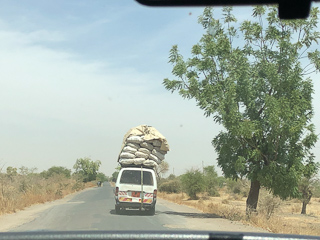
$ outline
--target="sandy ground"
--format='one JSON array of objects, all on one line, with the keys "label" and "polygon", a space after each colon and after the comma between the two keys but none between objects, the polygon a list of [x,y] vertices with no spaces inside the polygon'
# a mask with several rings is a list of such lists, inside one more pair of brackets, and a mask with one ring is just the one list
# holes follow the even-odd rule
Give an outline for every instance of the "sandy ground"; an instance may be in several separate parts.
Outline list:
[{"label": "sandy ground", "polygon": [[209,214],[203,213],[198,210],[194,208],[183,205],[176,204],[162,199],[158,199],[158,203],[162,204],[171,209],[172,209],[172,215],[186,216],[186,222],[182,225],[164,225],[165,227],[172,228],[181,228],[181,229],[185,228],[189,230],[217,231],[222,231],[243,232],[268,232],[261,228],[254,227],[250,225],[246,225],[240,222],[227,220],[213,214]]}]

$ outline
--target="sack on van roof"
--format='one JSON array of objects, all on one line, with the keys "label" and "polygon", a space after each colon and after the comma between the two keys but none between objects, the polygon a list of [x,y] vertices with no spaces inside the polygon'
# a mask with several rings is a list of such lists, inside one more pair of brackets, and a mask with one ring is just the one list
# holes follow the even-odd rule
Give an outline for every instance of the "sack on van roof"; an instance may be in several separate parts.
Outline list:
[{"label": "sack on van roof", "polygon": [[[145,125],[141,125],[134,128],[131,128],[124,136],[120,152],[118,159],[118,162],[123,166],[132,164],[136,165],[140,165],[150,167],[156,167],[164,159],[164,155],[169,151],[169,145],[165,137],[157,130],[153,127]],[[134,161],[120,161],[120,159],[129,159]],[[141,159],[146,159],[142,163]],[[137,150],[139,151],[134,151],[134,149]],[[137,161],[134,160],[137,159]]]}]

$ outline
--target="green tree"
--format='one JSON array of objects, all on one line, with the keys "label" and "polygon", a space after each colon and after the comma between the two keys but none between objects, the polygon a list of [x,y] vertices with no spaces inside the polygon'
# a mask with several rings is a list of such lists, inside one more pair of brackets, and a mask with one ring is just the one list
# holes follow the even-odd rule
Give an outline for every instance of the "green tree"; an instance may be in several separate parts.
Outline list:
[{"label": "green tree", "polygon": [[164,174],[168,172],[169,168],[169,164],[165,161],[162,161],[156,168],[156,172],[158,179],[162,178]]},{"label": "green tree", "polygon": [[99,181],[103,182],[108,181],[108,177],[103,173],[102,172],[98,172],[97,175],[96,179]]},{"label": "green tree", "polygon": [[87,182],[91,181],[96,180],[97,175],[99,168],[101,164],[101,161],[97,160],[98,161],[93,161],[89,158],[79,158],[81,159],[77,159],[76,162],[73,167],[75,170],[75,174],[76,174],[80,175],[83,179],[83,182]]},{"label": "green tree", "polygon": [[70,178],[71,174],[71,170],[61,166],[54,166],[52,167],[51,167],[46,171],[41,172],[40,174],[45,178],[49,178],[55,175],[61,175],[67,177],[65,178]]},{"label": "green tree", "polygon": [[299,190],[301,194],[300,198],[302,202],[302,205],[301,214],[306,214],[307,203],[308,205],[310,201],[313,194],[312,183],[312,179],[310,179],[305,177],[303,178],[302,178],[299,184]]},{"label": "green tree", "polygon": [[164,182],[160,184],[158,184],[159,188],[159,191],[169,193],[177,193],[181,192],[181,182],[179,178],[174,178],[176,179],[167,180]]},{"label": "green tree", "polygon": [[22,165],[19,169],[19,173],[22,175],[32,175],[36,174],[37,168],[33,167],[34,168],[30,168],[23,166]]},{"label": "green tree", "polygon": [[116,182],[119,172],[121,168],[121,166],[119,166],[114,169],[117,171],[113,172],[113,173],[111,177],[111,181],[114,182]]},{"label": "green tree", "polygon": [[219,192],[217,191],[218,181],[218,175],[216,171],[215,170],[214,166],[206,166],[208,167],[204,167],[203,171],[206,191],[210,196],[219,196]]},{"label": "green tree", "polygon": [[198,106],[203,109],[207,117],[211,116],[216,123],[220,124],[225,128],[212,141],[218,156],[218,164],[222,169],[226,177],[234,179],[245,177],[251,181],[250,191],[247,200],[247,213],[256,209],[261,185],[265,187],[282,198],[298,196],[298,185],[306,165],[314,162],[314,157],[310,150],[315,144],[317,140],[314,126],[311,122],[313,115],[312,101],[313,85],[311,79],[307,75],[320,69],[320,52],[312,46],[319,41],[320,35],[317,29],[319,12],[318,8],[312,8],[308,20],[284,21],[278,20],[276,7],[253,7],[253,21],[246,20],[239,24],[233,15],[231,6],[223,8],[223,20],[215,19],[212,8],[205,8],[203,14],[198,19],[206,31],[199,43],[193,46],[191,52],[191,57],[186,61],[179,52],[176,44],[170,51],[169,61],[173,66],[172,74],[177,78],[173,80],[164,79],[164,85],[167,90],[176,91],[184,98],[196,100]]},{"label": "green tree", "polygon": [[314,181],[312,183],[313,192],[313,196],[317,198],[320,198],[320,181],[319,177],[316,177]]},{"label": "green tree", "polygon": [[189,196],[192,199],[197,199],[197,194],[205,190],[205,183],[204,178],[202,173],[198,170],[191,169],[181,176],[181,180],[182,186],[184,190]]},{"label": "green tree", "polygon": [[223,188],[226,184],[226,180],[228,179],[224,178],[226,177],[221,176],[217,177],[217,181],[219,188]]},{"label": "green tree", "polygon": [[170,174],[167,178],[167,180],[172,180],[176,179],[176,176],[174,174]]},{"label": "green tree", "polygon": [[10,166],[8,168],[7,166],[6,172],[7,176],[12,180],[14,177],[18,175],[17,170],[18,169]]},{"label": "green tree", "polygon": [[302,207],[301,214],[306,214],[306,209],[313,195],[314,190],[315,192],[314,184],[317,180],[314,173],[318,171],[319,165],[317,164],[311,164],[305,167],[304,177],[300,180],[298,188],[300,193],[299,199],[300,198],[302,202]]}]

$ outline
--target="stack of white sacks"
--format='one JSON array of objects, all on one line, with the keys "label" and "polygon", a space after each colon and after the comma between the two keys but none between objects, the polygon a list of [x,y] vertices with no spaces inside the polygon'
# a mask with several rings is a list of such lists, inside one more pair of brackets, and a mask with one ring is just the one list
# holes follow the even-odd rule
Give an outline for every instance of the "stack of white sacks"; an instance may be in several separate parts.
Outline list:
[{"label": "stack of white sacks", "polygon": [[161,139],[144,140],[144,136],[131,136],[126,139],[125,144],[119,156],[119,162],[121,166],[138,165],[142,165],[148,167],[155,167],[163,161],[167,152],[167,151],[160,149],[162,144]]}]

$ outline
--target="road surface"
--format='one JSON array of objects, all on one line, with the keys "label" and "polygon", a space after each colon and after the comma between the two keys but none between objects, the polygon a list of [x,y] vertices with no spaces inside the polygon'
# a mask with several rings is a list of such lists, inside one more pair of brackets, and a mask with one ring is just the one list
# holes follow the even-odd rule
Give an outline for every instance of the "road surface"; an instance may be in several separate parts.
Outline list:
[{"label": "road surface", "polygon": [[228,231],[261,232],[262,230],[238,223],[222,219],[214,215],[202,213],[195,209],[179,205],[160,199],[158,199],[155,216],[150,216],[137,210],[129,210],[120,215],[115,214],[114,205],[113,188],[107,183],[100,187],[94,187],[66,197],[66,198],[49,203],[33,206],[30,208],[17,213],[4,216],[0,216],[0,231],[49,231],[53,230],[66,231],[91,230],[195,230]]}]

